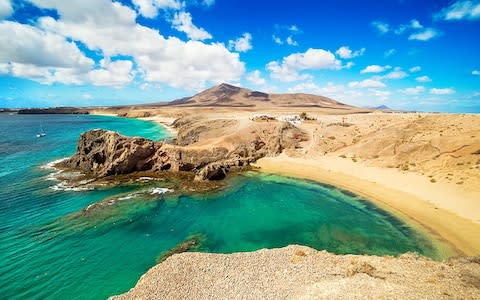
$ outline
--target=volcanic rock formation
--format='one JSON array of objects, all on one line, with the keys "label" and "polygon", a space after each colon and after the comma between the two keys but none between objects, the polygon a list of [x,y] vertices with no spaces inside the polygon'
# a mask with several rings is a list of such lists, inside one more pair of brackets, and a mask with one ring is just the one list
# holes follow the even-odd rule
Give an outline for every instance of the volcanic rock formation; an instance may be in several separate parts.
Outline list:
[{"label": "volcanic rock formation", "polygon": [[[115,132],[104,130],[94,130],[83,133],[80,138],[75,155],[59,164],[59,167],[78,170],[89,176],[99,178],[114,175],[128,174],[134,172],[142,171],[161,172],[166,171],[175,172],[184,171],[195,172],[195,180],[222,180],[231,169],[241,169],[260,158],[266,156],[279,155],[284,148],[292,148],[304,138],[302,131],[287,123],[279,123],[271,129],[273,134],[261,136],[253,134],[252,139],[239,142],[228,148],[220,145],[213,145],[209,147],[189,147],[193,139],[187,134],[178,133],[182,137],[180,146],[161,142],[156,142],[143,138],[134,138],[122,136]],[[198,131],[204,131],[209,129],[205,128]],[[200,132],[193,132],[194,136]]]}]

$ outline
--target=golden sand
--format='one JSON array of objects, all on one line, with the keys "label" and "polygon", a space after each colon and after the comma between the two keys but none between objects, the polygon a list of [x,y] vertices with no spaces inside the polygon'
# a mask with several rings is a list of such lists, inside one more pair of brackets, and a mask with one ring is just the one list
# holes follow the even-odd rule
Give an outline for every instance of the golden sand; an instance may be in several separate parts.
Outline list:
[{"label": "golden sand", "polygon": [[[432,192],[432,197],[427,197],[429,191],[433,191],[439,187],[426,186],[429,182],[420,182],[415,178],[411,178],[410,188],[401,188],[400,184],[388,183],[391,178],[383,173],[381,169],[376,170],[376,180],[372,181],[362,178],[362,168],[370,174],[374,171],[365,166],[357,165],[353,168],[346,166],[334,170],[328,166],[334,166],[337,158],[329,157],[314,159],[293,158],[283,155],[260,159],[255,165],[265,172],[276,173],[288,176],[313,180],[333,185],[350,191],[366,198],[379,206],[388,210],[405,220],[414,222],[429,230],[431,234],[451,245],[457,254],[480,255],[480,224],[471,219],[459,215],[480,214],[480,202],[470,198],[468,205],[460,206],[455,211],[441,207],[442,201],[435,198],[436,194]],[[455,199],[450,198],[449,203],[464,202],[466,198],[461,194],[457,194]],[[420,196],[411,192],[415,190],[423,190]],[[399,173],[397,178],[404,177],[409,175]],[[461,211],[470,209],[474,211]]]}]

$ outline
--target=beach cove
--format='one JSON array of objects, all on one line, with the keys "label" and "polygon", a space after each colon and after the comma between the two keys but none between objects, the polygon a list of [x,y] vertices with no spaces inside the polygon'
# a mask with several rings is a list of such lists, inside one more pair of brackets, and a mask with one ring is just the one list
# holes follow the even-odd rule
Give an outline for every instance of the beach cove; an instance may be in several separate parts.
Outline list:
[{"label": "beach cove", "polygon": [[[399,221],[390,214],[371,205],[363,199],[335,188],[301,180],[255,173],[234,176],[227,180],[225,188],[213,193],[193,195],[164,194],[162,182],[151,181],[89,190],[62,190],[55,181],[48,180],[52,170],[41,167],[52,161],[72,154],[80,131],[96,128],[108,128],[127,135],[141,135],[151,138],[161,139],[167,136],[162,128],[140,120],[97,116],[41,116],[48,137],[40,141],[32,137],[39,121],[38,117],[19,116],[22,126],[17,125],[22,134],[15,137],[34,148],[20,151],[14,147],[2,156],[2,162],[13,164],[22,161],[23,165],[18,172],[2,176],[2,211],[8,212],[2,226],[2,274],[2,280],[7,283],[0,292],[10,298],[22,298],[38,295],[47,298],[70,297],[97,299],[124,292],[131,288],[143,273],[160,261],[163,254],[188,239],[195,238],[198,244],[191,251],[226,253],[281,247],[296,243],[340,253],[395,255],[410,251],[414,251],[433,258],[440,258],[444,256],[427,237]],[[110,199],[123,199],[103,209],[86,215],[77,213],[93,204]],[[15,116],[2,115],[2,121],[16,123]],[[100,289],[96,288],[96,282],[107,278],[109,282]],[[1,136],[7,141],[13,137]],[[63,141],[60,147],[56,141]],[[6,184],[13,180],[15,184]]]},{"label": "beach cove", "polygon": [[[480,225],[478,221],[478,194],[460,193],[456,194],[444,186],[437,190],[424,187],[433,184],[421,177],[410,174],[400,174],[395,170],[388,170],[371,167],[363,166],[338,157],[320,157],[313,159],[292,158],[284,155],[276,158],[264,158],[256,162],[256,166],[262,171],[313,180],[342,188],[364,197],[376,205],[396,215],[406,222],[416,223],[439,241],[445,242],[450,245],[444,249],[448,256],[461,254],[476,255],[480,254]],[[451,205],[444,208],[442,200],[447,197],[447,203]],[[363,174],[361,177],[355,174]],[[451,206],[454,202],[457,206]]]}]

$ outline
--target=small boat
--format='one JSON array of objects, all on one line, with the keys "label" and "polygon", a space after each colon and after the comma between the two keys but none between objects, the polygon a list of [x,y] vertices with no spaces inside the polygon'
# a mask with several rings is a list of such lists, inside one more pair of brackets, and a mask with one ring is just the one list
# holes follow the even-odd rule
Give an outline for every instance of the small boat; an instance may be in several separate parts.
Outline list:
[{"label": "small boat", "polygon": [[41,129],[39,133],[36,134],[37,138],[45,137],[46,135],[45,131],[44,131],[42,126],[41,125]]}]

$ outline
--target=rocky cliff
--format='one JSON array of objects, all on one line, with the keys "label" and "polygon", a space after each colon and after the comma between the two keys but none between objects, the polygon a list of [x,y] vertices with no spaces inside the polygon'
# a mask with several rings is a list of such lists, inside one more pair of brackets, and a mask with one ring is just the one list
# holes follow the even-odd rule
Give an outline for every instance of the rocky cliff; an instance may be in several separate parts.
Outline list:
[{"label": "rocky cliff", "polygon": [[[78,170],[87,175],[98,178],[114,175],[127,174],[140,171],[163,172],[167,171],[172,172],[186,171],[195,173],[195,180],[216,180],[223,179],[229,171],[243,168],[260,158],[266,156],[279,155],[284,148],[293,148],[304,138],[302,132],[292,125],[285,123],[279,123],[269,129],[269,133],[262,136],[253,134],[250,138],[241,140],[228,146],[216,145],[197,147],[188,144],[193,141],[180,131],[179,135],[184,137],[181,141],[181,145],[156,142],[143,138],[135,138],[122,136],[115,132],[104,130],[95,130],[86,132],[81,135],[75,155],[69,159],[60,163],[59,167]],[[208,131],[206,127],[199,131]]]}]

